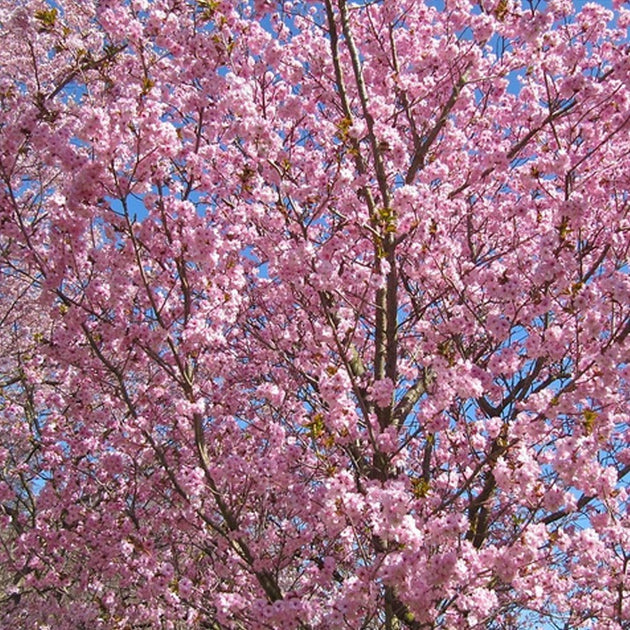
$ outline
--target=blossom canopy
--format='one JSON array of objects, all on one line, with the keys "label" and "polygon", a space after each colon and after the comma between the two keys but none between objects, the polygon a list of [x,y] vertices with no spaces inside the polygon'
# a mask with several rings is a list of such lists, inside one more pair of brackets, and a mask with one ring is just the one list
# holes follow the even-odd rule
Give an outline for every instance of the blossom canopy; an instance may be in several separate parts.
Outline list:
[{"label": "blossom canopy", "polygon": [[7,628],[379,629],[629,628],[629,564],[630,240],[630,12],[622,3],[573,5],[566,0],[409,0],[294,2],[207,0],[0,0],[0,625]]}]

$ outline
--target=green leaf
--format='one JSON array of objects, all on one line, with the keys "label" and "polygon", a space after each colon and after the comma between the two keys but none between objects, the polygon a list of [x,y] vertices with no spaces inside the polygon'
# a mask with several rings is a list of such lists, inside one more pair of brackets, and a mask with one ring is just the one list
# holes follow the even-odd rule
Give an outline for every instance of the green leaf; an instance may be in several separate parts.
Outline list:
[{"label": "green leaf", "polygon": [[201,17],[205,20],[212,20],[214,17],[219,6],[219,2],[216,0],[197,0],[197,4],[202,10]]},{"label": "green leaf", "polygon": [[49,31],[53,29],[56,23],[58,15],[58,11],[55,7],[47,10],[40,10],[35,12],[34,17],[39,22],[41,26],[40,31]]},{"label": "green leaf", "polygon": [[583,412],[584,428],[586,435],[590,435],[592,432],[596,421],[598,417],[598,413],[591,409],[585,409]]}]

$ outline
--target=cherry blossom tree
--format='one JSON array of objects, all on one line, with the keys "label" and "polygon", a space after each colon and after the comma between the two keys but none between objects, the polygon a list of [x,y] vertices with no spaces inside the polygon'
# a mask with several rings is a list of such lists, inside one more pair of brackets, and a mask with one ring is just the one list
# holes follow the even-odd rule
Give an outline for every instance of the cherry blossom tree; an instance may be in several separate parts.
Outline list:
[{"label": "cherry blossom tree", "polygon": [[630,12],[623,7],[536,0],[410,0],[293,2],[206,0],[0,0],[0,624],[6,628],[411,629],[630,628],[629,426],[630,242]]}]

